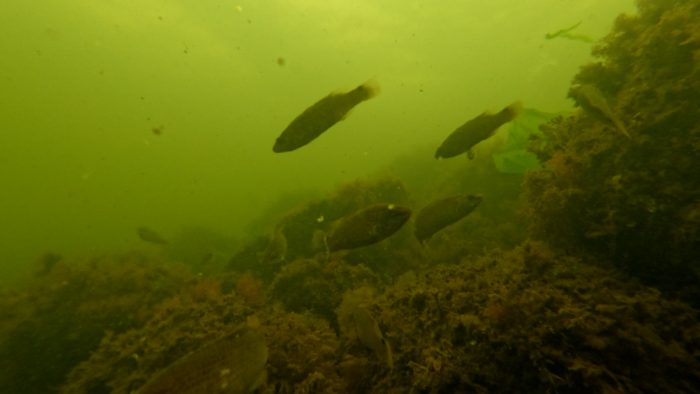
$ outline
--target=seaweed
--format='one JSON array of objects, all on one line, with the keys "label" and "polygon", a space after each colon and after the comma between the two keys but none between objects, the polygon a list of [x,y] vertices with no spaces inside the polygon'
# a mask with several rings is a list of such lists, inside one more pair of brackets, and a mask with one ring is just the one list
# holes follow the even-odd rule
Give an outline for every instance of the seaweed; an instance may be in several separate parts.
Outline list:
[{"label": "seaweed", "polygon": [[138,253],[129,253],[124,255],[95,257],[85,261],[78,259],[61,258],[47,270],[44,255],[39,260],[39,274],[29,282],[24,290],[16,292],[10,302],[3,307],[4,315],[0,322],[1,331],[0,355],[3,365],[0,375],[0,385],[8,392],[54,392],[74,366],[87,358],[99,345],[106,332],[118,333],[141,326],[148,321],[150,308],[162,300],[178,292],[188,279],[188,272],[180,266],[167,264],[156,256],[150,256]]},{"label": "seaweed", "polygon": [[617,19],[614,29],[594,50],[597,61],[583,68],[573,81],[576,85],[592,85],[605,95],[615,113],[629,129],[630,140],[614,132],[614,127],[583,110],[554,120],[543,127],[543,138],[530,147],[545,164],[542,170],[526,175],[525,208],[532,222],[531,231],[537,236],[561,247],[593,254],[670,294],[700,306],[700,253],[696,214],[700,179],[696,176],[700,155],[700,78],[698,65],[700,18],[700,5],[691,1],[657,2],[646,0],[638,2],[640,15],[622,15]]},{"label": "seaweed", "polygon": [[[700,4],[687,0],[659,1],[639,0],[639,15],[620,15],[612,32],[593,50],[597,61],[581,68],[572,86],[590,85],[596,89],[630,134],[628,139],[617,126],[582,107],[571,114],[559,114],[533,131],[541,116],[532,112],[500,147],[497,140],[482,146],[476,161],[424,162],[420,152],[395,163],[401,176],[359,180],[341,186],[329,196],[296,202],[294,207],[274,208],[280,215],[263,214],[259,226],[274,230],[272,236],[253,232],[221,273],[227,243],[212,234],[188,235],[192,244],[171,254],[152,255],[138,252],[80,260],[48,253],[38,259],[34,278],[22,289],[1,291],[0,303],[0,387],[13,392],[130,393],[189,354],[248,325],[263,335],[268,350],[267,381],[257,388],[258,393],[476,392],[663,393],[697,392],[700,385],[700,340],[698,243],[700,216],[698,168],[700,96]],[[439,232],[422,246],[415,238],[410,223],[389,238],[374,245],[331,254],[316,241],[339,218],[375,203],[398,203],[414,209],[433,199],[459,193],[483,193],[484,203],[465,219]],[[541,166],[536,169],[532,157],[520,162],[526,142]],[[514,167],[497,157],[499,152],[516,152]],[[201,250],[220,249],[215,259],[201,260]],[[198,273],[169,260],[183,260]]]},{"label": "seaweed", "polygon": [[395,369],[374,386],[376,393],[397,387],[423,392],[691,392],[700,382],[700,366],[696,357],[700,344],[700,329],[697,312],[681,302],[665,300],[658,291],[635,283],[608,269],[597,268],[595,263],[559,254],[540,242],[528,242],[507,253],[495,253],[477,260],[465,260],[462,264],[438,267],[420,276],[414,285],[387,289],[385,294],[371,304],[387,329],[385,335],[395,350]]}]

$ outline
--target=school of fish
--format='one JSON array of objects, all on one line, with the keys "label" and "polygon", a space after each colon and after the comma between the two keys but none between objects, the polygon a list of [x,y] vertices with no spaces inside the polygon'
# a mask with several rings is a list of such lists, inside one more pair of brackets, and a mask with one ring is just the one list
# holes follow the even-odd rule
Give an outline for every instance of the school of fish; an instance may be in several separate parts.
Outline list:
[{"label": "school of fish", "polygon": [[[155,376],[140,389],[139,394],[177,393],[250,393],[264,381],[268,352],[264,336],[253,329],[243,328],[209,344],[180,359]],[[380,88],[376,81],[371,80],[345,93],[331,93],[309,107],[291,121],[274,142],[273,152],[278,153],[294,151],[312,142],[339,122],[347,118],[353,107],[378,95]],[[327,253],[366,247],[385,240],[401,229],[413,215],[410,208],[387,202],[362,208],[334,221],[322,237]],[[494,114],[485,112],[467,121],[449,134],[437,149],[434,156],[438,159],[455,157],[464,154],[470,159],[474,158],[473,148],[494,135],[500,127],[516,118],[522,109],[522,104],[516,101]],[[422,244],[428,242],[435,234],[465,218],[482,203],[483,197],[477,194],[462,193],[436,199],[423,207],[413,220],[414,236]],[[393,368],[393,358],[390,346],[383,336],[377,322],[368,309],[357,307],[351,314],[353,327],[358,340],[377,355],[389,368]],[[602,93],[591,85],[576,86],[570,94],[588,113],[607,123],[629,138],[626,128],[610,108]],[[279,223],[275,229],[263,257],[263,262],[283,262],[287,247],[287,241],[283,233],[284,223]],[[147,227],[138,227],[137,232],[142,241],[157,245],[167,245],[168,241]],[[573,29],[576,25],[555,35],[559,36]]]}]

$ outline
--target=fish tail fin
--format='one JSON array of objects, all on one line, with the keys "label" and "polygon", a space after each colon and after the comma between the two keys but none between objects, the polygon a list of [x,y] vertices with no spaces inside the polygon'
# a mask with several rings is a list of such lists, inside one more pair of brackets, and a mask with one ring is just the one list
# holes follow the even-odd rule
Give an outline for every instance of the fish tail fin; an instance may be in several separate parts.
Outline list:
[{"label": "fish tail fin", "polygon": [[358,87],[365,93],[365,100],[372,98],[378,95],[381,91],[380,85],[375,78],[371,78],[371,79],[367,81]]},{"label": "fish tail fin", "polygon": [[504,112],[506,112],[511,120],[516,118],[522,111],[523,109],[523,105],[521,101],[515,101],[504,109]]},{"label": "fish tail fin", "polygon": [[385,353],[384,357],[385,357],[387,365],[389,369],[393,369],[394,366],[393,355],[389,342],[384,339],[385,350],[384,348]]},{"label": "fish tail fin", "polygon": [[613,119],[614,126],[626,137],[629,139],[631,139],[631,137],[629,133],[624,125],[619,119],[615,118],[616,119]]}]

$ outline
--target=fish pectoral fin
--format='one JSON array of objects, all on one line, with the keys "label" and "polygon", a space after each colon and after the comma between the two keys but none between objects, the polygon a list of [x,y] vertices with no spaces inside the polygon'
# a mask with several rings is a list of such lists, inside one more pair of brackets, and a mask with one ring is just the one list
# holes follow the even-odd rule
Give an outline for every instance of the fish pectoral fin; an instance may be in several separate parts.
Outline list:
[{"label": "fish pectoral fin", "polygon": [[469,160],[473,160],[475,156],[474,151],[471,149],[470,148],[467,152],[467,156]]}]

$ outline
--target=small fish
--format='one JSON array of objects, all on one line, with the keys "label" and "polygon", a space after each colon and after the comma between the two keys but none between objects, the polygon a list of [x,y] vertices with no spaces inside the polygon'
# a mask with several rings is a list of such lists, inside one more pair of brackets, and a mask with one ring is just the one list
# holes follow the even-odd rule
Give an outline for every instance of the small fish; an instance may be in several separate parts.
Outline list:
[{"label": "small fish", "polygon": [[244,327],[220,339],[216,340],[189,354],[176,361],[160,373],[156,375],[140,389],[139,394],[164,394],[168,393],[191,394],[208,394],[212,393],[235,394],[243,394],[250,393],[264,382],[266,372],[265,367],[268,357],[268,349],[263,335],[252,328]]},{"label": "small fish", "polygon": [[386,363],[389,368],[393,368],[393,357],[390,345],[383,336],[381,331],[377,322],[371,314],[366,308],[358,307],[352,311],[351,317],[357,337],[361,343],[371,350],[377,355],[379,359]]},{"label": "small fish", "polygon": [[613,112],[603,94],[594,85],[584,84],[573,87],[570,92],[570,96],[575,99],[578,104],[585,110],[597,118],[611,124],[621,133],[628,138],[631,138],[623,123],[620,120]]},{"label": "small fish", "polygon": [[56,264],[60,262],[64,258],[60,255],[52,252],[47,252],[40,256],[37,261],[38,269],[35,275],[38,276],[42,276],[46,275],[52,271]]},{"label": "small fish", "polygon": [[487,139],[493,135],[499,127],[517,117],[522,108],[521,102],[515,102],[496,114],[490,114],[486,112],[470,120],[452,132],[437,150],[435,154],[435,158],[450,158],[461,154],[467,152],[469,158],[473,159],[474,155],[471,149],[480,142]]},{"label": "small fish", "polygon": [[379,85],[374,81],[369,81],[346,93],[331,93],[307,109],[290,123],[277,139],[272,150],[277,153],[293,151],[311,142],[332,126],[345,118],[356,105],[375,96],[379,93]]},{"label": "small fish", "polygon": [[168,241],[166,240],[154,231],[146,227],[141,226],[137,230],[138,234],[141,240],[151,243],[159,245],[167,245]]},{"label": "small fish", "polygon": [[581,25],[582,21],[579,21],[570,27],[563,29],[557,31],[552,33],[546,33],[545,35],[545,39],[552,39],[561,36],[561,35],[569,33],[580,25]]},{"label": "small fish", "polygon": [[263,254],[263,263],[270,264],[277,264],[285,261],[288,247],[287,239],[284,233],[284,224],[280,223],[275,228],[270,238],[268,245]]},{"label": "small fish", "polygon": [[311,250],[316,251],[325,251],[327,254],[331,252],[328,250],[327,241],[327,234],[324,230],[317,229],[312,233],[311,244]]},{"label": "small fish", "polygon": [[480,204],[483,199],[481,195],[461,194],[437,200],[430,203],[426,206],[417,214],[414,225],[415,227],[415,236],[421,243],[429,239],[436,233],[442,229],[462,219],[470,213]]},{"label": "small fish", "polygon": [[338,220],[334,225],[326,239],[326,244],[328,251],[332,252],[342,250],[347,250],[370,245],[378,242],[390,236],[400,229],[410,217],[411,213],[410,209],[392,204],[376,204],[351,214]]},{"label": "small fish", "polygon": [[559,30],[555,32],[545,34],[545,39],[550,40],[558,37],[576,41],[579,41],[587,43],[594,43],[595,41],[594,39],[588,36],[581,34],[572,33],[572,31],[581,25],[582,21],[581,21],[567,28]]}]

